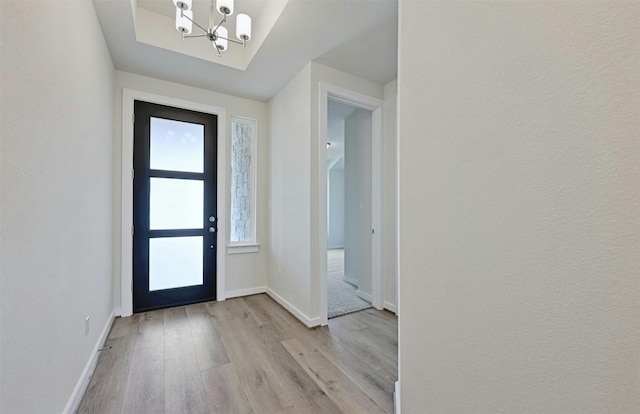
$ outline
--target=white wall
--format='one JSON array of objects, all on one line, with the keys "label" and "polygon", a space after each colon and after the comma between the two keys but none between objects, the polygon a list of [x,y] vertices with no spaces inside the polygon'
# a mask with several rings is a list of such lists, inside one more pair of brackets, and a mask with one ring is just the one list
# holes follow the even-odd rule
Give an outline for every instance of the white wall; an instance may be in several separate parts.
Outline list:
[{"label": "white wall", "polygon": [[400,268],[400,383],[402,412],[476,413],[638,413],[640,407],[640,147],[640,4],[631,2],[400,2],[399,104]]},{"label": "white wall", "polygon": [[358,291],[370,296],[372,292],[372,236],[371,232],[372,214],[372,118],[371,110],[357,109],[345,119],[345,217],[345,277],[351,281],[357,281]]},{"label": "white wall", "polygon": [[[60,413],[65,409],[104,329],[110,323],[112,312],[112,176],[113,128],[113,67],[92,3],[88,1],[67,2],[64,7],[55,2],[1,1],[0,6],[0,80],[2,101],[0,111],[1,163],[0,273],[1,301],[0,413]],[[90,316],[90,333],[84,336],[85,316]]]},{"label": "white wall", "polygon": [[397,311],[397,197],[397,125],[397,81],[393,81],[384,86],[384,103],[383,167],[383,226],[384,230],[383,249],[385,255],[384,266],[384,307],[393,311]]},{"label": "white wall", "polygon": [[311,241],[310,222],[310,139],[310,85],[311,67],[307,64],[269,103],[270,125],[270,201],[270,240],[269,271],[268,286],[273,292],[301,313],[296,316],[309,319],[311,313],[310,300],[310,245]]},{"label": "white wall", "polygon": [[[345,182],[344,167],[339,167],[335,166],[328,171],[328,248],[333,249],[344,248],[345,224]],[[342,165],[344,163],[338,162]]]},{"label": "white wall", "polygon": [[[241,98],[120,71],[115,71],[115,80],[114,125],[115,131],[114,164],[114,197],[113,204],[114,212],[114,292],[119,293],[114,296],[114,307],[120,308],[121,266],[121,217],[122,123],[122,88],[131,89],[182,100],[225,108],[227,112],[227,152],[230,152],[230,116],[242,116],[257,120],[258,159],[257,190],[257,233],[258,243],[263,245],[258,253],[237,254],[227,255],[226,262],[226,279],[225,290],[227,294],[233,295],[266,286],[267,268],[267,253],[265,244],[268,243],[267,207],[268,199],[267,193],[268,149],[268,120],[266,103]],[[229,154],[227,154],[227,176],[230,176]],[[227,194],[227,219],[229,216],[229,198]],[[229,193],[229,182],[225,189],[217,189]]]},{"label": "white wall", "polygon": [[[328,114],[327,135],[327,141],[331,141],[335,145],[342,145],[344,140],[344,117],[335,115]],[[328,105],[331,106],[332,102],[330,101]],[[335,143],[335,141],[339,141],[339,143]],[[343,149],[341,152],[344,153]]]},{"label": "white wall", "polygon": [[[345,214],[344,159],[344,129],[345,121],[343,117],[335,115],[328,115],[327,124],[327,141],[332,142],[332,147],[327,149],[328,167],[327,185],[328,185],[327,201],[328,217],[328,236],[327,245],[329,249],[344,248]],[[329,151],[336,152],[330,158]]]}]

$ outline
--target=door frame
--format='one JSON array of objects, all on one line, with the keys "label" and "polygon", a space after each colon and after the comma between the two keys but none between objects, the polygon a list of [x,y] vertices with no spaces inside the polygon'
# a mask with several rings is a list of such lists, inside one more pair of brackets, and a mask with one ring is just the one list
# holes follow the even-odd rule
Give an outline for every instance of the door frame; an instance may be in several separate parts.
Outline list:
[{"label": "door frame", "polygon": [[133,118],[135,100],[158,104],[217,115],[218,119],[217,160],[217,206],[218,224],[216,258],[216,300],[221,301],[225,300],[226,255],[225,248],[227,229],[226,205],[227,199],[226,172],[226,124],[227,120],[225,108],[169,97],[131,89],[123,88],[122,99],[122,146],[121,153],[122,157],[121,174],[121,261],[120,266],[121,294],[120,316],[130,316],[133,312],[133,238],[132,234],[133,222],[133,159],[134,127]]},{"label": "door frame", "polygon": [[319,302],[321,306],[320,325],[328,325],[327,259],[328,221],[327,196],[327,150],[326,145],[328,114],[328,103],[330,99],[368,110],[372,111],[372,176],[371,201],[372,227],[375,231],[372,235],[372,293],[371,302],[373,307],[382,310],[384,305],[384,297],[382,272],[384,261],[382,245],[383,239],[383,223],[382,208],[383,204],[382,181],[382,135],[383,127],[382,122],[383,100],[324,82],[320,82],[319,105],[319,171],[319,248],[320,285],[319,294]]}]

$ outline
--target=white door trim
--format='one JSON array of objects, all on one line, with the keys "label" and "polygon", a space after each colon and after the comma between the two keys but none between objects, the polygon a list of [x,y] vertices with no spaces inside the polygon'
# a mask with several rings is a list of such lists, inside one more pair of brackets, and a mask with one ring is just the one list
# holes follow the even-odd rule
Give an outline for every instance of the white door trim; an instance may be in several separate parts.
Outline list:
[{"label": "white door trim", "polygon": [[373,97],[323,82],[320,82],[319,105],[319,152],[320,156],[319,167],[320,198],[319,203],[319,246],[320,283],[321,325],[328,325],[327,300],[327,218],[327,164],[326,139],[327,135],[328,103],[329,98],[361,108],[372,111],[372,227],[375,231],[372,235],[372,305],[377,309],[383,309],[384,299],[382,274],[383,264],[382,238],[383,234],[382,211],[383,202],[382,195],[382,114],[384,101]]},{"label": "white door trim", "polygon": [[134,127],[133,123],[134,105],[134,100],[137,100],[218,115],[217,154],[217,204],[218,224],[216,261],[217,301],[225,300],[225,279],[226,259],[225,248],[226,222],[226,161],[226,108],[218,107],[124,88],[122,98],[122,150],[121,215],[121,297],[120,316],[130,316],[133,312],[132,273],[132,261],[133,239],[132,235],[133,221],[133,147]]}]

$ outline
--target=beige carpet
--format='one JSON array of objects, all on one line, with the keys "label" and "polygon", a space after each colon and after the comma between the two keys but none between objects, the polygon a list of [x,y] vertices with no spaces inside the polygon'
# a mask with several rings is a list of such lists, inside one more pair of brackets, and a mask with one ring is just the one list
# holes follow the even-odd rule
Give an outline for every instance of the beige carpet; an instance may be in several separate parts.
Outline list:
[{"label": "beige carpet", "polygon": [[328,318],[331,318],[371,307],[371,304],[360,298],[356,294],[356,288],[350,284],[343,281],[344,271],[344,249],[330,249],[328,253],[327,271],[328,275],[327,279],[328,297]]}]

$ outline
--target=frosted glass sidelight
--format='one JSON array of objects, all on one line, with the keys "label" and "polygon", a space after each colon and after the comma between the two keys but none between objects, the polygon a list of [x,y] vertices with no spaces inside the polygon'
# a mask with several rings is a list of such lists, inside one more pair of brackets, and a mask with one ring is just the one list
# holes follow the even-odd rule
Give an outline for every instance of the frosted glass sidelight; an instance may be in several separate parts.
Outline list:
[{"label": "frosted glass sidelight", "polygon": [[198,235],[193,237],[179,237],[153,238],[149,239],[149,290],[152,291],[198,285],[203,285],[203,237]]},{"label": "frosted glass sidelight", "polygon": [[149,211],[150,223],[150,230],[183,229],[203,229],[204,199],[204,184],[202,180],[195,180],[164,178],[150,178],[150,207]]},{"label": "frosted glass sidelight", "polygon": [[250,242],[252,239],[252,220],[253,216],[251,211],[253,202],[252,145],[253,129],[254,123],[250,121],[238,120],[233,119],[231,125],[231,219],[230,242]]},{"label": "frosted glass sidelight", "polygon": [[204,172],[204,125],[165,119],[150,117],[150,169],[200,173]]}]

